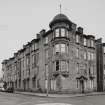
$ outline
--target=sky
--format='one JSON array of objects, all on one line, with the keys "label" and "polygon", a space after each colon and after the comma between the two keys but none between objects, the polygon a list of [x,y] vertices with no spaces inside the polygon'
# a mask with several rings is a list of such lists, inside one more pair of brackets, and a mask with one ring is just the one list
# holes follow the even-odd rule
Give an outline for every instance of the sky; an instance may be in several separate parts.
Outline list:
[{"label": "sky", "polygon": [[62,13],[66,15],[71,21],[77,24],[77,26],[80,26],[84,28],[84,33],[89,35],[93,35],[97,38],[103,38],[103,42],[105,42],[105,0],[0,0],[0,78],[2,75],[2,67],[1,62],[5,59],[7,59],[14,56],[12,55],[24,45],[22,44],[25,44],[35,38],[37,33],[38,33],[43,29],[49,30],[49,23],[54,17],[56,15],[60,13],[60,3],[62,6]]}]

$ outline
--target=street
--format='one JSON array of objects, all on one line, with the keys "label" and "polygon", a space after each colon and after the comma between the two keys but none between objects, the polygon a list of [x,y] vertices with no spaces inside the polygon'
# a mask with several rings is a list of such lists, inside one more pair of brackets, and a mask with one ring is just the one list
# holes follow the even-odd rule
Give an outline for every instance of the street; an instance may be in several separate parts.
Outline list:
[{"label": "street", "polygon": [[[68,97],[62,98],[58,98],[60,97],[56,98],[43,97],[39,97],[33,96],[23,95],[12,93],[10,93],[0,92],[0,105],[105,105],[105,95],[90,96],[80,97],[66,98]],[[58,103],[60,104],[57,104]]]}]

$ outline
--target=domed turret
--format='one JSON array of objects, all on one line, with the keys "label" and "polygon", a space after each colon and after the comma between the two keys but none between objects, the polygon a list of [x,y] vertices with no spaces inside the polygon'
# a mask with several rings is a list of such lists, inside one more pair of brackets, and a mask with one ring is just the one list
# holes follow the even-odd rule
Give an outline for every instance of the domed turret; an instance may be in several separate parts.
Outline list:
[{"label": "domed turret", "polygon": [[72,23],[68,18],[66,15],[62,14],[57,14],[50,23],[49,25],[51,29],[53,25],[57,23],[64,22],[70,25],[70,23]]}]

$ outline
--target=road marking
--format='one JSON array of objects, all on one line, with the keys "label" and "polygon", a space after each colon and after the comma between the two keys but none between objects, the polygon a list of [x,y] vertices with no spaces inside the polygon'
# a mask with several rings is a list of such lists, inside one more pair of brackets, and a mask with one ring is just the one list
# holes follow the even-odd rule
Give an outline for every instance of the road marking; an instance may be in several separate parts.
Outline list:
[{"label": "road marking", "polygon": [[42,104],[34,104],[37,105],[71,105],[73,104],[61,103],[46,103]]}]

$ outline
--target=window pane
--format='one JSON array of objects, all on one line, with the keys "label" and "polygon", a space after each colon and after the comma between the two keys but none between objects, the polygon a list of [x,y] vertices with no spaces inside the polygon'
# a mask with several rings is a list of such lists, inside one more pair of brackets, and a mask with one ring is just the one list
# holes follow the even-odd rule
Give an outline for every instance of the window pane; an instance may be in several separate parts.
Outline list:
[{"label": "window pane", "polygon": [[65,44],[61,44],[61,52],[66,52],[66,48]]},{"label": "window pane", "polygon": [[76,52],[76,56],[78,59],[79,55],[79,49],[77,47]]},{"label": "window pane", "polygon": [[59,37],[59,29],[56,29],[55,32],[55,37]]},{"label": "window pane", "polygon": [[35,43],[35,50],[38,49],[38,45],[39,44]]},{"label": "window pane", "polygon": [[64,37],[65,35],[65,29],[63,28],[61,28],[61,36]]},{"label": "window pane", "polygon": [[88,60],[92,59],[91,58],[91,54],[92,53],[88,52]]},{"label": "window pane", "polygon": [[87,54],[85,50],[84,52],[84,57],[85,61],[87,57]]},{"label": "window pane", "polygon": [[47,60],[48,58],[48,50],[45,50],[45,56]]},{"label": "window pane", "polygon": [[61,61],[61,71],[66,71],[66,61]]},{"label": "window pane", "polygon": [[49,43],[48,42],[48,37],[45,37],[45,44]]},{"label": "window pane", "polygon": [[35,49],[35,47],[33,43],[32,45],[32,51],[36,50]]},{"label": "window pane", "polygon": [[94,42],[95,41],[91,40],[91,47],[94,47]]},{"label": "window pane", "polygon": [[59,71],[59,61],[56,61],[56,71]]},{"label": "window pane", "polygon": [[94,66],[91,66],[90,69],[90,73],[93,74],[94,74]]},{"label": "window pane", "polygon": [[90,40],[88,40],[88,47],[90,47]]},{"label": "window pane", "polygon": [[105,53],[105,45],[103,48],[103,52]]},{"label": "window pane", "polygon": [[76,43],[79,43],[79,35],[76,35]]},{"label": "window pane", "polygon": [[85,37],[84,40],[84,46],[86,46],[87,42],[85,41],[87,41]]},{"label": "window pane", "polygon": [[79,63],[76,64],[76,70],[78,74],[79,72]]},{"label": "window pane", "polygon": [[69,37],[69,33],[67,29],[66,32],[66,36]]},{"label": "window pane", "polygon": [[94,60],[94,53],[91,53],[91,60]]},{"label": "window pane", "polygon": [[57,44],[55,46],[55,52],[60,52],[60,46],[61,45]]}]

